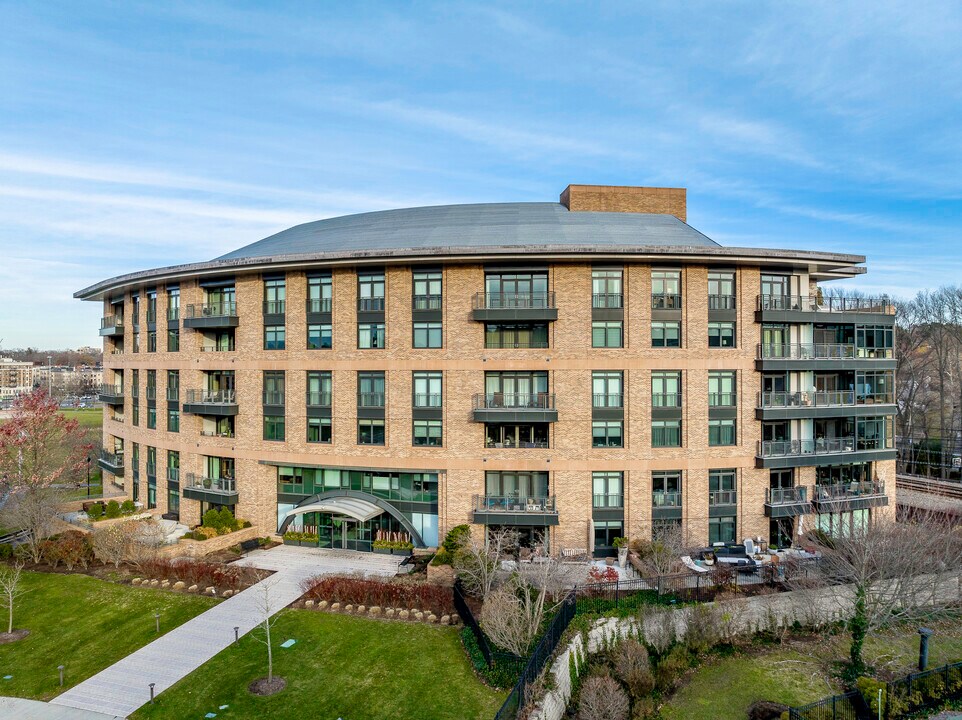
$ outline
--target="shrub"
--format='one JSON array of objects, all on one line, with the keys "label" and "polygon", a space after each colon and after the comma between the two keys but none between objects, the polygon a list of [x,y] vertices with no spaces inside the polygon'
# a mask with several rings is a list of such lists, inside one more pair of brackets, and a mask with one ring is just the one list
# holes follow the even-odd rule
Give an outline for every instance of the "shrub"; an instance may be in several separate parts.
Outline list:
[{"label": "shrub", "polygon": [[663,693],[673,690],[682,679],[684,674],[690,667],[691,659],[688,649],[682,645],[675,645],[667,655],[658,663],[656,673],[656,687]]},{"label": "shrub", "polygon": [[14,554],[14,545],[7,543],[3,543],[5,544],[0,544],[0,560],[8,560],[12,558]]},{"label": "shrub", "polygon": [[447,552],[449,556],[453,556],[456,551],[470,538],[471,532],[470,526],[466,524],[462,524],[453,527],[448,531],[442,544],[443,549]]},{"label": "shrub", "polygon": [[686,622],[687,626],[684,640],[689,649],[696,654],[701,654],[709,650],[721,641],[720,631],[723,623],[720,610],[714,605],[699,604],[689,608],[686,614]]},{"label": "shrub", "polygon": [[204,513],[202,520],[202,527],[215,529],[218,534],[226,534],[237,530],[240,526],[239,522],[228,508],[224,507],[220,509],[211,509]]},{"label": "shrub", "polygon": [[328,576],[319,577],[315,576],[304,581],[301,586],[304,594],[301,599],[324,600],[346,604],[363,604],[369,606],[417,608],[430,611],[437,615],[454,614],[453,599],[450,588],[420,583],[408,583],[386,582],[356,577]]},{"label": "shrub", "polygon": [[39,541],[38,546],[41,557],[52,567],[56,568],[61,560],[59,550],[55,541],[51,539]]},{"label": "shrub", "polygon": [[657,716],[657,707],[653,698],[649,697],[633,698],[632,713],[632,720],[649,720]]},{"label": "shrub", "polygon": [[615,675],[627,688],[633,699],[637,700],[650,694],[654,687],[654,678],[652,674],[648,652],[644,645],[632,638],[628,638],[617,645],[611,653],[611,659]]},{"label": "shrub", "polygon": [[438,551],[432,559],[430,564],[433,566],[451,565],[453,557],[447,550],[442,547],[442,549]]},{"label": "shrub", "polygon": [[594,676],[586,679],[582,685],[579,695],[578,714],[579,720],[627,720],[629,709],[629,700],[626,692],[616,681],[609,677],[599,676]]},{"label": "shrub", "polygon": [[98,502],[91,505],[87,511],[88,519],[91,521],[96,521],[101,519],[104,517],[105,507],[103,503]]},{"label": "shrub", "polygon": [[593,565],[589,570],[587,580],[589,584],[599,584],[615,582],[619,580],[619,572],[613,567],[601,567]]},{"label": "shrub", "polygon": [[136,506],[133,500],[127,499],[122,502],[120,506],[120,511],[122,515],[130,515],[136,513]]},{"label": "shrub", "polygon": [[121,515],[121,507],[119,503],[115,500],[110,500],[107,504],[105,510],[106,518],[111,519],[119,518]]},{"label": "shrub", "polygon": [[88,535],[78,531],[68,531],[54,539],[59,560],[63,562],[69,571],[78,565],[85,570],[94,558],[92,545]]}]

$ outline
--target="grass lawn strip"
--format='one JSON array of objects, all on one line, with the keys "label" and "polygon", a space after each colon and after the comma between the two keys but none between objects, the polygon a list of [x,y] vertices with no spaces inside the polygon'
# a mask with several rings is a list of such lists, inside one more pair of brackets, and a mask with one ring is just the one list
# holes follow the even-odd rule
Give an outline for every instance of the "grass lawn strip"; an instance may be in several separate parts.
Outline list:
[{"label": "grass lawn strip", "polygon": [[[491,720],[506,696],[483,685],[474,675],[460,643],[457,629],[443,627],[366,619],[307,610],[286,610],[280,614],[271,634],[275,638],[274,673],[288,681],[287,689],[271,697],[256,697],[247,691],[249,682],[266,675],[266,647],[253,636],[260,630],[253,631],[158,697],[156,706],[146,705],[131,716],[135,720],[201,717],[215,711],[218,718],[257,718],[267,720],[302,720],[309,717],[355,720],[393,720],[397,718],[433,720]],[[279,645],[289,638],[297,642],[285,650]]]},{"label": "grass lawn strip", "polygon": [[[119,585],[84,575],[24,572],[22,583],[29,591],[19,601],[14,612],[14,627],[29,629],[30,633],[24,640],[0,646],[0,676],[13,675],[11,680],[0,680],[0,694],[40,700],[47,700],[96,673],[157,638],[153,616],[156,611],[161,614],[161,633],[166,632],[199,614],[218,602],[213,599]],[[65,664],[65,686],[59,688],[57,667]],[[6,630],[6,611],[0,613]]]}]

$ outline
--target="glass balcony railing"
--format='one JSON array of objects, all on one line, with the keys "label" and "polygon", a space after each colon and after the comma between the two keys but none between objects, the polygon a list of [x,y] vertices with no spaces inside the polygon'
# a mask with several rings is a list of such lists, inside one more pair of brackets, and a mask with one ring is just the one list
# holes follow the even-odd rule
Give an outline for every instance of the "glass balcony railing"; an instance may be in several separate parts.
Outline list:
[{"label": "glass balcony railing", "polygon": [[622,508],[624,504],[623,501],[623,495],[619,494],[593,494],[593,508]]},{"label": "glass balcony railing", "polygon": [[882,450],[891,447],[891,443],[886,443],[883,438],[864,438],[847,437],[843,438],[829,438],[806,440],[762,441],[758,443],[757,451],[758,457],[785,457],[847,453],[861,451]]},{"label": "glass balcony railing", "polygon": [[442,295],[415,295],[412,299],[412,310],[438,310],[442,309],[443,298]]},{"label": "glass balcony railing", "polygon": [[285,314],[286,308],[286,300],[270,300],[263,302],[263,314]]},{"label": "glass balcony railing", "polygon": [[284,391],[264,391],[262,397],[264,405],[281,406],[285,404],[286,395]]},{"label": "glass balcony railing", "polygon": [[708,297],[708,310],[736,310],[736,295],[726,295],[710,294]]},{"label": "glass balcony railing", "polygon": [[473,399],[473,406],[475,410],[486,409],[516,409],[555,410],[555,395],[550,393],[488,393],[486,394],[476,394]]},{"label": "glass balcony railing", "polygon": [[682,395],[679,391],[678,393],[656,393],[652,395],[652,407],[657,408],[667,407],[668,408],[678,408],[682,406]]},{"label": "glass balcony railing", "polygon": [[719,491],[709,491],[709,506],[722,506],[737,505],[737,490],[721,490]]},{"label": "glass balcony railing", "polygon": [[385,300],[383,297],[371,297],[369,298],[358,298],[357,305],[357,310],[360,312],[384,312]]},{"label": "glass balcony railing", "polygon": [[232,405],[237,403],[236,394],[234,390],[186,390],[186,404],[211,404]]},{"label": "glass balcony railing", "polygon": [[358,407],[363,408],[385,408],[385,394],[382,392],[362,392],[358,394]]},{"label": "glass balcony railing", "polygon": [[770,488],[766,490],[766,504],[775,505],[807,503],[807,487],[787,487],[785,488]]},{"label": "glass balcony railing", "polygon": [[652,299],[652,309],[675,310],[680,310],[682,307],[682,297],[680,294],[658,293],[653,293],[651,297]]},{"label": "glass balcony railing", "polygon": [[680,491],[669,491],[665,492],[659,491],[652,492],[652,508],[681,508],[682,504],[682,497]]},{"label": "glass balcony railing", "polygon": [[830,484],[815,484],[814,489],[814,499],[820,502],[866,496],[874,496],[885,495],[884,483],[880,481],[853,481],[848,483]]},{"label": "glass balcony railing", "polygon": [[473,495],[473,507],[476,512],[495,512],[514,513],[553,514],[557,512],[554,496],[539,497],[507,496]]},{"label": "glass balcony railing", "polygon": [[223,301],[217,302],[198,304],[191,304],[186,306],[184,315],[185,319],[202,318],[227,317],[237,317],[237,303],[232,301]]},{"label": "glass balcony railing", "polygon": [[623,407],[623,395],[619,393],[608,393],[606,394],[593,394],[592,399],[592,406],[596,408],[619,408]]},{"label": "glass balcony railing", "polygon": [[836,360],[848,360],[856,357],[856,348],[854,344],[795,343],[771,343],[759,345],[757,351],[757,359],[796,360],[814,360],[819,359]]},{"label": "glass balcony railing", "polygon": [[889,298],[836,297],[827,297],[796,295],[774,295],[764,294],[757,297],[757,309],[762,310],[836,313],[858,313],[895,314],[895,306]]},{"label": "glass balcony railing", "polygon": [[709,407],[735,407],[737,403],[737,397],[736,393],[730,392],[725,392],[721,393],[709,393]]},{"label": "glass balcony railing", "polygon": [[201,489],[209,491],[227,494],[233,494],[237,492],[235,478],[231,477],[212,478],[193,473],[187,473],[185,477],[185,483],[184,487]]},{"label": "glass balcony railing", "polygon": [[473,298],[473,309],[477,310],[524,309],[555,309],[555,292],[497,292],[495,293],[477,293]]},{"label": "glass balcony railing", "polygon": [[415,394],[413,397],[413,406],[416,408],[442,408],[442,396],[438,393],[430,393],[428,394]]}]

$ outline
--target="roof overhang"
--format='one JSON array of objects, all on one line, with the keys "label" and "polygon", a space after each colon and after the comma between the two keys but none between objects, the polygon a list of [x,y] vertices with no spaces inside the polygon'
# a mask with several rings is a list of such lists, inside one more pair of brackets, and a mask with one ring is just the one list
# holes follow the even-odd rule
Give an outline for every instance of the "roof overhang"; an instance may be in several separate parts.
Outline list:
[{"label": "roof overhang", "polygon": [[555,263],[572,262],[626,262],[663,264],[675,262],[721,266],[746,265],[791,268],[809,273],[815,281],[850,278],[866,273],[864,256],[826,252],[708,246],[567,245],[560,244],[543,245],[428,248],[398,248],[374,250],[308,253],[204,262],[171,266],[126,274],[102,281],[74,293],[75,298],[97,301],[134,289],[152,285],[220,275],[303,270],[308,268],[377,265],[501,262],[542,260]]},{"label": "roof overhang", "polygon": [[361,522],[365,522],[385,512],[383,508],[360,498],[352,497],[330,497],[307,505],[299,506],[287,512],[284,518],[307,513],[320,512],[349,517]]}]

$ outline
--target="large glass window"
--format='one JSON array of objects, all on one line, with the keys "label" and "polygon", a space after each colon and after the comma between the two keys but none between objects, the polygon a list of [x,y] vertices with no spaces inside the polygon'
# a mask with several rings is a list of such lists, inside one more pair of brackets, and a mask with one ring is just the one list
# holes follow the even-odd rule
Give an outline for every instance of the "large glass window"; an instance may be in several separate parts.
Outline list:
[{"label": "large glass window", "polygon": [[592,407],[623,407],[623,371],[592,371]]},{"label": "large glass window", "polygon": [[735,347],[735,322],[708,322],[708,347]]},{"label": "large glass window", "polygon": [[327,418],[307,417],[307,443],[332,443],[332,418]]},{"label": "large glass window", "polygon": [[708,401],[709,407],[731,407],[736,405],[736,371],[714,370],[709,372],[708,377]]},{"label": "large glass window", "polygon": [[681,272],[677,270],[652,270],[652,309],[681,309]]},{"label": "large glass window", "polygon": [[149,330],[147,333],[147,352],[150,353],[157,352],[157,335],[156,331]]},{"label": "large glass window", "polygon": [[549,496],[549,480],[547,472],[538,472],[490,471],[485,473],[486,491],[486,496],[495,496],[525,498],[544,498]]},{"label": "large glass window", "polygon": [[876,358],[893,358],[894,338],[894,330],[892,326],[855,326],[856,351],[859,357]]},{"label": "large glass window", "polygon": [[485,372],[485,390],[488,407],[547,407],[548,401],[548,372],[540,371],[527,372],[523,371],[506,371],[502,372]]},{"label": "large glass window", "polygon": [[615,521],[608,521],[594,521],[594,547],[596,556],[604,555],[614,550],[614,542],[615,538],[624,537],[623,522],[619,520]]},{"label": "large glass window", "polygon": [[592,422],[592,446],[597,448],[600,447],[623,447],[623,420],[597,420]]},{"label": "large glass window", "polygon": [[730,271],[708,271],[708,310],[735,310],[735,273]]},{"label": "large glass window", "polygon": [[167,317],[168,321],[175,321],[179,320],[180,314],[180,295],[179,288],[167,288]]},{"label": "large glass window", "polygon": [[652,347],[680,347],[680,334],[681,326],[680,322],[652,322]]},{"label": "large glass window", "polygon": [[264,326],[264,350],[284,350],[286,346],[286,326],[281,325]]},{"label": "large glass window", "polygon": [[621,321],[599,322],[592,322],[592,347],[599,348],[619,348],[623,347],[623,330]]},{"label": "large glass window", "polygon": [[263,392],[264,390],[263,403],[266,405],[284,405],[286,401],[285,392],[285,371],[264,371],[263,380]]},{"label": "large glass window", "polygon": [[673,447],[681,447],[681,420],[652,420],[652,447],[656,448]]},{"label": "large glass window", "polygon": [[413,322],[413,348],[442,348],[442,322]]},{"label": "large glass window", "polygon": [[285,441],[285,416],[264,415],[264,440],[271,441]]},{"label": "large glass window", "polygon": [[682,407],[682,391],[681,387],[682,377],[680,371],[654,371],[652,375],[652,407]]},{"label": "large glass window", "polygon": [[509,324],[495,323],[486,323],[485,328],[485,347],[495,349],[516,348],[520,349],[537,348],[545,348],[549,347],[547,324],[543,323]]},{"label": "large glass window", "polygon": [[549,423],[519,424],[500,424],[492,423],[485,425],[485,446],[491,448],[548,448]]},{"label": "large glass window", "polygon": [[709,518],[709,545],[720,542],[727,543],[732,543],[736,542],[736,516],[731,515],[729,516],[718,516]]},{"label": "large glass window", "polygon": [[358,389],[358,407],[385,407],[385,376],[383,371],[361,371],[357,373]]},{"label": "large glass window", "polygon": [[167,400],[175,402],[179,400],[179,370],[167,370]]},{"label": "large glass window", "polygon": [[264,314],[284,314],[286,309],[286,281],[282,278],[270,279],[264,281]]},{"label": "large glass window", "polygon": [[413,271],[413,310],[439,310],[442,306],[442,274],[441,270],[431,271],[417,271]]},{"label": "large glass window", "polygon": [[623,473],[612,471],[597,471],[592,473],[593,507],[598,508],[623,507]]},{"label": "large glass window", "polygon": [[308,294],[307,301],[307,311],[311,313],[328,313],[332,311],[332,279],[330,275],[308,277],[307,282],[308,283],[307,290]]},{"label": "large glass window", "polygon": [[489,273],[485,275],[485,281],[486,303],[488,308],[498,308],[531,307],[536,308],[548,306],[548,278],[547,273],[534,272],[507,273]]},{"label": "large glass window", "polygon": [[442,406],[442,372],[416,371],[413,374],[413,408],[438,408]]},{"label": "large glass window", "polygon": [[307,396],[306,401],[307,407],[330,407],[332,400],[332,373],[329,371],[308,371],[306,375]]},{"label": "large glass window", "polygon": [[713,419],[709,421],[709,446],[731,446],[736,444],[736,423],[735,419]]},{"label": "large glass window", "polygon": [[652,471],[652,491],[653,507],[681,507],[681,494],[682,476],[681,471],[673,470],[669,471]]},{"label": "large glass window", "polygon": [[180,414],[179,410],[169,408],[167,412],[167,431],[175,433],[179,432],[180,426],[179,419],[180,421]]},{"label": "large glass window", "polygon": [[623,308],[623,274],[621,269],[592,269],[592,307],[602,309]]},{"label": "large glass window", "polygon": [[709,506],[730,505],[735,505],[737,500],[736,491],[737,471],[734,469],[713,469],[709,471]]},{"label": "large glass window", "polygon": [[385,277],[383,272],[374,272],[370,273],[358,273],[358,311],[377,312],[384,310],[385,288]]},{"label": "large glass window", "polygon": [[332,346],[332,324],[309,324],[307,327],[307,348],[312,350],[315,349],[330,349]]},{"label": "large glass window", "polygon": [[415,419],[413,422],[413,446],[423,446],[442,447],[442,420],[423,420]]},{"label": "large glass window", "polygon": [[358,444],[363,445],[385,445],[385,423],[383,419],[365,419],[363,418],[358,420]]},{"label": "large glass window", "polygon": [[168,329],[167,336],[167,352],[179,352],[180,348],[180,336],[179,329]]},{"label": "large glass window", "polygon": [[385,347],[385,327],[384,323],[359,323],[357,345],[359,349],[380,349]]},{"label": "large glass window", "polygon": [[156,429],[157,419],[157,414],[156,407],[149,404],[147,408],[147,412],[146,425],[147,429]]}]

